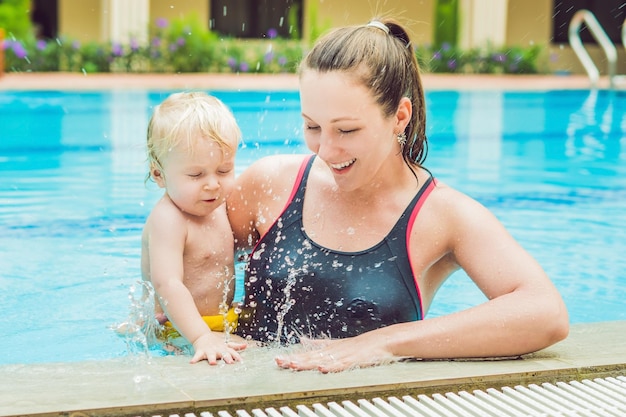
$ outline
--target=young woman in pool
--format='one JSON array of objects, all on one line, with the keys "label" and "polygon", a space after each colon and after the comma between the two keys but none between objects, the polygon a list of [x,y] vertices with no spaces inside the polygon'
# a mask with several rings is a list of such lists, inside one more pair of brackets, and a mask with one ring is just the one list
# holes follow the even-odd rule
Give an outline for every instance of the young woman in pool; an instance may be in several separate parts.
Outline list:
[{"label": "young woman in pool", "polygon": [[[567,337],[568,315],[561,297],[539,264],[520,246],[489,211],[473,199],[436,180],[423,165],[427,151],[424,96],[415,55],[406,31],[394,21],[373,21],[365,26],[338,28],[319,40],[300,65],[300,92],[306,142],[314,156],[283,155],[266,157],[253,164],[236,180],[241,192],[233,192],[227,204],[238,248],[251,251],[245,277],[245,296],[237,333],[260,342],[306,342],[306,348],[275,358],[278,365],[284,368],[333,372],[406,358],[434,358],[489,357],[519,355],[542,349]],[[463,268],[489,300],[480,305],[448,316],[423,320],[438,288],[458,268]]]}]

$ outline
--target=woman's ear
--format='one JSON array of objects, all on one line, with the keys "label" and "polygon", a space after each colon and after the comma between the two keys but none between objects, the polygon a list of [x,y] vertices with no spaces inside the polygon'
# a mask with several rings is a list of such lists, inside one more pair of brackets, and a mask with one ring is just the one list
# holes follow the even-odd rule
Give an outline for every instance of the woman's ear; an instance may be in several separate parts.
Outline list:
[{"label": "woman's ear", "polygon": [[396,114],[396,129],[393,131],[400,132],[404,132],[411,119],[412,113],[412,103],[408,97],[403,97],[400,101]]}]

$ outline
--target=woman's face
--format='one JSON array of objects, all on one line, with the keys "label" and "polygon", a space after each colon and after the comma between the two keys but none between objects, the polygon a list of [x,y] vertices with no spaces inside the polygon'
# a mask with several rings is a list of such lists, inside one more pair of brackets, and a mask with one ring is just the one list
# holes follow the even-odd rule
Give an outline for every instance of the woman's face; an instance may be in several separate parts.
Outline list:
[{"label": "woman's face", "polygon": [[348,191],[357,189],[373,182],[387,161],[393,158],[402,160],[400,149],[395,134],[405,129],[397,114],[385,118],[380,105],[376,103],[369,90],[356,82],[347,74],[337,71],[322,73],[310,70],[302,74],[300,80],[300,91],[302,115],[304,120],[304,137],[309,149],[325,161],[332,172],[338,187]]}]

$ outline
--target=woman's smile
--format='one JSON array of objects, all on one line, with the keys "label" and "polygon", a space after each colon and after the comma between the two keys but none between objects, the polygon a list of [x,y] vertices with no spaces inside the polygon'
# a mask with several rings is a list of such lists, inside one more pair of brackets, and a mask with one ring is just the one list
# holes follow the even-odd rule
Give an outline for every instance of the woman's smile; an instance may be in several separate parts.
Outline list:
[{"label": "woman's smile", "polygon": [[329,163],[329,165],[333,170],[337,171],[341,171],[351,166],[356,162],[356,157],[352,159],[344,162],[338,163]]}]

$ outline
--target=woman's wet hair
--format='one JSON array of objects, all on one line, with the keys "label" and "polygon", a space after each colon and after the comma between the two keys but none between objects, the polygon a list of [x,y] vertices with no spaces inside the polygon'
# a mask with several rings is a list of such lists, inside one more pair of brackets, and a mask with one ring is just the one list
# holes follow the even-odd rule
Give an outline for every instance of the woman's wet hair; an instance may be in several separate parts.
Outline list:
[{"label": "woman's wet hair", "polygon": [[400,101],[404,97],[409,98],[412,104],[412,114],[411,119],[404,132],[408,140],[402,149],[403,158],[410,165],[421,165],[426,158],[427,152],[425,101],[420,78],[420,72],[414,49],[407,32],[399,23],[389,19],[372,21],[366,25],[346,27],[335,29],[319,39],[301,63],[299,70],[300,74],[310,70],[322,72],[341,71],[348,73],[370,90],[386,117],[392,116],[397,111]]}]

